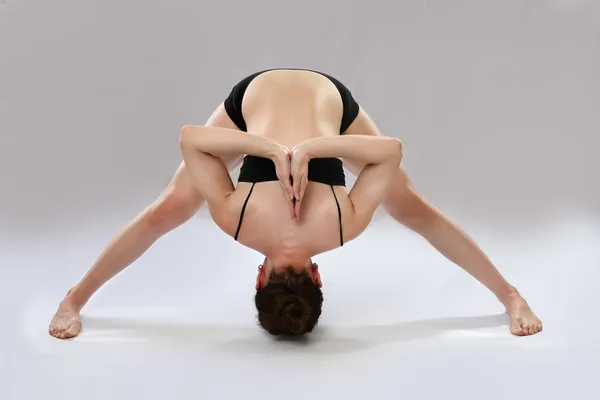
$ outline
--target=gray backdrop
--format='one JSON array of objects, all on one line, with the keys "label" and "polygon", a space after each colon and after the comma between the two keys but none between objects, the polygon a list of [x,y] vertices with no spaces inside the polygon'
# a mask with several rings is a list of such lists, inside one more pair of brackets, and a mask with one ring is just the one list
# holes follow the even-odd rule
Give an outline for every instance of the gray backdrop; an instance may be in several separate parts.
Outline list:
[{"label": "gray backdrop", "polygon": [[[488,397],[571,394],[574,386],[593,398],[584,383],[598,343],[593,333],[598,327],[593,280],[598,279],[600,100],[600,4],[591,0],[416,0],[361,2],[331,1],[240,1],[234,2],[150,1],[0,0],[0,277],[5,357],[0,355],[0,399],[62,398],[72,392],[90,398],[162,398],[178,387],[185,397],[230,398],[240,394],[254,398],[262,386],[301,397],[302,389],[289,393],[288,375],[310,383],[324,396],[438,396],[442,391],[468,397],[485,390]],[[65,291],[81,277],[116,231],[160,193],[179,164],[178,134],[183,124],[202,124],[238,80],[257,70],[274,67],[310,68],[329,73],[343,81],[386,134],[404,140],[404,165],[421,192],[474,236],[512,282],[523,291],[546,324],[543,334],[523,340],[511,338],[501,316],[472,321],[458,316],[502,313],[496,301],[478,284],[431,249],[425,242],[380,214],[364,236],[351,245],[319,258],[326,283],[326,311],[321,324],[331,332],[310,348],[276,347],[255,328],[252,294],[257,255],[239,247],[214,227],[203,210],[189,223],[164,238],[132,267],[99,292],[86,309],[85,333],[75,341],[60,342],[47,337],[46,325]],[[364,272],[395,278],[365,284]],[[493,372],[471,382],[481,363]],[[245,371],[234,385],[228,384],[232,371]],[[503,382],[519,382],[519,388],[495,384],[494,375]],[[257,378],[272,375],[273,383],[257,385]],[[181,309],[191,312],[188,323],[182,325]],[[217,299],[231,296],[239,301],[227,305]],[[575,353],[582,370],[572,371]],[[456,316],[422,324],[415,321]],[[450,367],[435,354],[449,356]],[[142,318],[133,328],[131,317]]]}]

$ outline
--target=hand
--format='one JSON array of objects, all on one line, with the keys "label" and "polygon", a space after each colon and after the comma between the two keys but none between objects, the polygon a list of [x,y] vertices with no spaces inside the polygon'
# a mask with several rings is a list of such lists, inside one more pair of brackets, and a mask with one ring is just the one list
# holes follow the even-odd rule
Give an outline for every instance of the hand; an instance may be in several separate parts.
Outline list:
[{"label": "hand", "polygon": [[304,147],[301,144],[296,146],[292,149],[291,162],[291,174],[293,185],[293,194],[295,199],[294,210],[294,214],[297,219],[299,219],[301,205],[308,182],[308,165],[310,158]]},{"label": "hand", "polygon": [[294,209],[294,194],[291,179],[291,150],[283,145],[275,144],[270,158],[274,162],[278,179],[285,193],[288,203],[291,218],[295,218]]}]

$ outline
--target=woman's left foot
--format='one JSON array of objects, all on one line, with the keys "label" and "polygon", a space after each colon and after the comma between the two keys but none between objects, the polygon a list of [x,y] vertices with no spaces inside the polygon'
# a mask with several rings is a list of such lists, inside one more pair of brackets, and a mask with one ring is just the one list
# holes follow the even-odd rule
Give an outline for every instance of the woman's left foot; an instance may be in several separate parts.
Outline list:
[{"label": "woman's left foot", "polygon": [[510,329],[512,334],[519,336],[527,336],[536,334],[542,330],[542,321],[533,313],[525,299],[520,294],[516,293],[509,296],[507,300],[504,303],[507,312],[510,318]]}]

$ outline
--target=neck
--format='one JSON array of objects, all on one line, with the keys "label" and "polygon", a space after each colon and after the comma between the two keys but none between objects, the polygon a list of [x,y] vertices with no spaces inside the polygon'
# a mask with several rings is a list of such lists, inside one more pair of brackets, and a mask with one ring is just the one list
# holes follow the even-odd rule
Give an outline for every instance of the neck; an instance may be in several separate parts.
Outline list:
[{"label": "neck", "polygon": [[297,254],[276,253],[272,255],[267,255],[265,259],[265,265],[268,265],[269,269],[280,270],[280,269],[291,268],[299,271],[303,269],[312,264],[312,260],[307,255]]}]

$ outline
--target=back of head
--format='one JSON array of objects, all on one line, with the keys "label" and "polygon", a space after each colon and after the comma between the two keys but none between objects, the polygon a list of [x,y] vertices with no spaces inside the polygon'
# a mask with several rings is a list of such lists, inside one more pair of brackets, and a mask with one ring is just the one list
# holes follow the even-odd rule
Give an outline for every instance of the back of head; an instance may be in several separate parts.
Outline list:
[{"label": "back of head", "polygon": [[272,335],[284,335],[289,336],[302,335],[313,330],[321,314],[323,298],[322,291],[312,280],[308,272],[296,273],[289,269],[284,272],[270,275],[267,285],[257,291],[255,297],[255,304],[258,311],[258,319],[261,326]]}]

